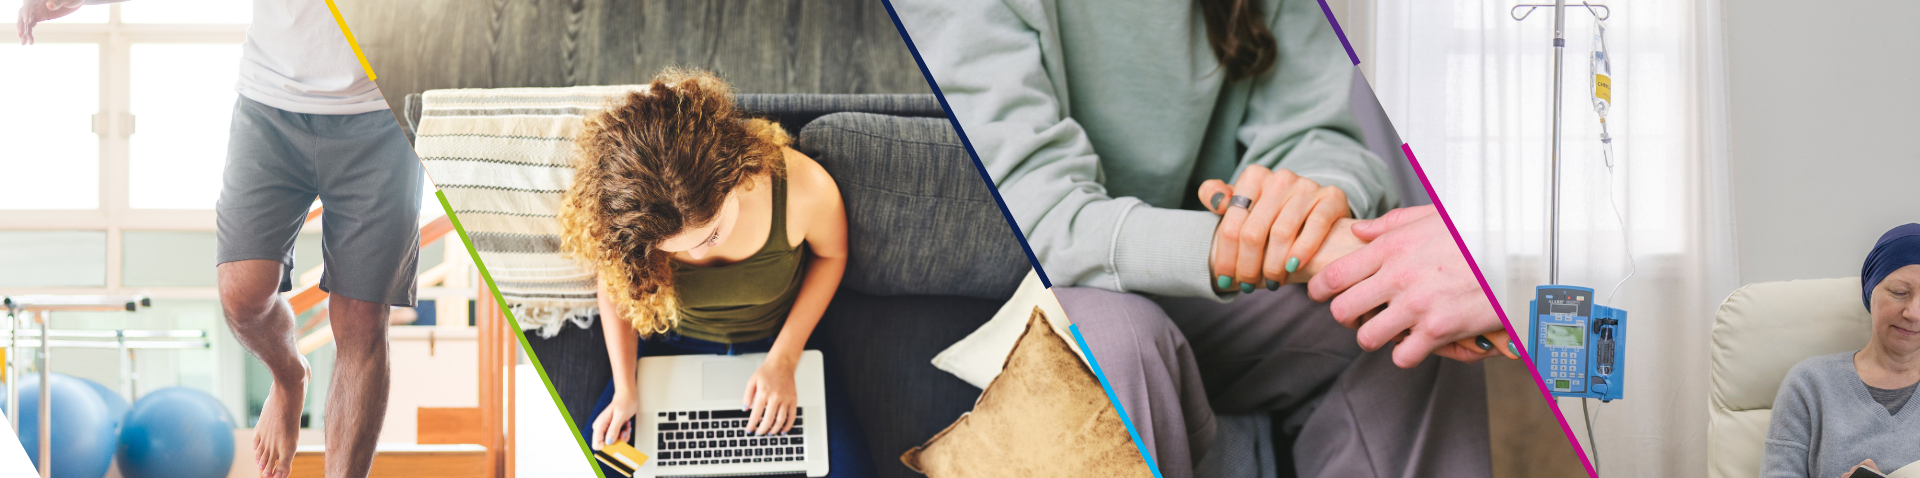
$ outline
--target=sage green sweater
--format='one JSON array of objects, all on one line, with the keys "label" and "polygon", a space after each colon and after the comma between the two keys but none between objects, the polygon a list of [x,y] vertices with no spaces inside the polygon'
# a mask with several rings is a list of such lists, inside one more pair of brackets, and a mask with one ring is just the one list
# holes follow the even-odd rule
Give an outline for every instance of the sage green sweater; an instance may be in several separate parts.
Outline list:
[{"label": "sage green sweater", "polygon": [[1347,102],[1355,69],[1315,0],[1266,0],[1262,7],[1279,45],[1277,65],[1263,75],[1230,83],[1209,46],[1204,18],[1191,1],[1107,2],[1096,0],[905,0],[895,2],[899,17],[1052,283],[1170,296],[1214,297],[1208,256],[1218,216],[1204,210],[1194,194],[1205,179],[1233,179],[1247,164],[1286,169],[1346,192],[1356,217],[1374,217],[1398,203],[1387,168],[1363,146]]}]

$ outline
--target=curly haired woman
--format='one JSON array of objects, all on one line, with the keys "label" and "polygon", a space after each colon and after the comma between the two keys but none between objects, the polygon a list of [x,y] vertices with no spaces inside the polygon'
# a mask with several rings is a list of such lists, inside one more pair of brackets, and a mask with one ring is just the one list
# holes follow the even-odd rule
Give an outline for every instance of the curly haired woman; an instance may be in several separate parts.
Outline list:
[{"label": "curly haired woman", "polygon": [[[848,250],[845,214],[836,183],[816,161],[786,146],[790,138],[775,122],[747,117],[733,106],[730,86],[708,72],[669,70],[656,77],[646,90],[630,93],[614,107],[590,118],[579,138],[575,177],[561,204],[564,252],[591,265],[599,277],[599,303],[614,379],[595,408],[591,427],[580,430],[593,447],[629,439],[638,403],[635,374],[638,356],[768,353],[767,358],[746,384],[743,405],[752,410],[745,432],[755,435],[787,432],[795,425],[797,402],[795,371],[803,350],[842,279]],[[828,391],[830,468],[834,476],[870,475],[871,464],[844,396],[829,371]]]}]

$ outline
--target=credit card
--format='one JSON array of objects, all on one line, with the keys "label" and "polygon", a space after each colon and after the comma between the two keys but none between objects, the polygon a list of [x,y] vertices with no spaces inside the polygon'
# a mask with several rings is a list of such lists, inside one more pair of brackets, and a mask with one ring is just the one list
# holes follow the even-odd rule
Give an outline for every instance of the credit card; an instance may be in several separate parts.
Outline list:
[{"label": "credit card", "polygon": [[626,476],[632,476],[637,469],[648,460],[648,456],[624,442],[604,445],[594,452],[594,458]]}]

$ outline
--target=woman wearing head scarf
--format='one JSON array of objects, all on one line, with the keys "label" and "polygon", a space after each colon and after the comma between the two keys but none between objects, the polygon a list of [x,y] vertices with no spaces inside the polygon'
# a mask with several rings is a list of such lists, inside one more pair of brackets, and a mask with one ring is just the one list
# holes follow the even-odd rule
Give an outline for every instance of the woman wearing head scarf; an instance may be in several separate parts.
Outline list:
[{"label": "woman wearing head scarf", "polygon": [[1862,350],[1810,358],[1796,365],[1785,378],[1775,400],[1762,469],[1762,477],[1845,477],[1859,467],[1892,470],[1920,460],[1920,407],[1910,404],[1920,378],[1920,267],[1920,224],[1905,224],[1883,234],[1867,257],[1861,273],[1863,302],[1872,316],[1871,336]]}]

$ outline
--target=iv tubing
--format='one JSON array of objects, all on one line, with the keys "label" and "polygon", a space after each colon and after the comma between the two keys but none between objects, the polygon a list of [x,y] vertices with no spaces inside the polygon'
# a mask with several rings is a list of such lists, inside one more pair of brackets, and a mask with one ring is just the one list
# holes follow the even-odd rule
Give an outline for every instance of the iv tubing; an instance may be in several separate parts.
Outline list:
[{"label": "iv tubing", "polygon": [[1607,181],[1608,201],[1621,228],[1622,242],[1629,265],[1629,271],[1627,275],[1618,281],[1609,293],[1606,303],[1610,306],[1614,304],[1613,299],[1625,282],[1637,273],[1637,269],[1631,244],[1631,238],[1624,220],[1624,216],[1615,200],[1613,188],[1614,170],[1610,161],[1612,151],[1611,144],[1604,145],[1605,154],[1608,159],[1607,170]]}]

